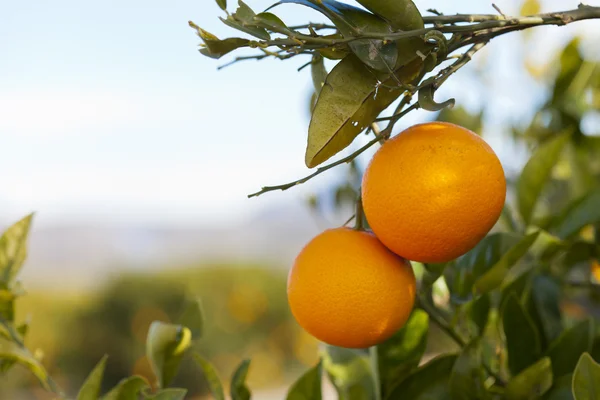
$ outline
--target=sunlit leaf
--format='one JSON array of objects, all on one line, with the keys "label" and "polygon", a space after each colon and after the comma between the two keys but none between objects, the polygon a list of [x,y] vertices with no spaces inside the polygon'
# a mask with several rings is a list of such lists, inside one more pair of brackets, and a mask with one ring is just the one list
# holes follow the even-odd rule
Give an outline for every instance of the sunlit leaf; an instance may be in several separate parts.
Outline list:
[{"label": "sunlit leaf", "polygon": [[261,26],[259,26],[260,22],[255,20],[256,14],[248,5],[241,0],[237,0],[239,5],[236,12],[224,18],[219,17],[222,22],[233,28],[249,34],[263,40],[270,40],[270,34]]},{"label": "sunlit leaf", "polygon": [[422,29],[424,26],[423,20],[420,12],[412,0],[397,0],[393,1],[377,0],[356,0],[362,5],[369,10],[379,16],[385,19],[396,29],[405,31]]},{"label": "sunlit leaf", "polygon": [[153,371],[157,379],[159,387],[164,387],[169,384],[176,374],[183,355],[186,349],[188,349],[191,343],[191,331],[185,326],[169,324],[158,321],[154,321],[149,327],[146,345],[146,353]]},{"label": "sunlit leaf", "polygon": [[86,379],[83,384],[77,396],[77,400],[96,400],[99,398],[104,372],[106,365],[107,358],[106,354],[98,363],[91,372]]},{"label": "sunlit leaf", "polygon": [[533,213],[536,204],[544,186],[550,176],[550,174],[570,136],[567,134],[562,134],[542,145],[532,156],[525,166],[517,183],[517,199],[520,213],[522,218],[526,225],[530,223]]},{"label": "sunlit leaf", "polygon": [[551,361],[547,356],[529,367],[516,376],[511,379],[506,387],[505,394],[507,400],[534,400],[539,399],[552,387],[553,379]]},{"label": "sunlit leaf", "polygon": [[486,393],[484,382],[484,375],[481,367],[482,361],[482,350],[480,340],[475,340],[466,345],[456,360],[453,367],[449,383],[453,400],[479,400],[484,398]]},{"label": "sunlit leaf", "polygon": [[26,243],[29,232],[33,214],[30,214],[7,229],[0,238],[0,287],[8,288],[20,270],[27,255]]},{"label": "sunlit leaf", "polygon": [[202,336],[204,328],[204,319],[202,307],[202,304],[199,298],[190,301],[178,321],[179,324],[188,328],[191,332],[193,339],[197,339]]},{"label": "sunlit leaf", "polygon": [[404,327],[395,334],[391,338],[377,346],[379,367],[379,372],[384,394],[386,394],[394,384],[398,382],[418,366],[426,348],[429,329],[429,317],[427,313],[419,309],[415,309]]},{"label": "sunlit leaf", "polygon": [[426,364],[422,366],[392,389],[385,399],[388,400],[405,399],[418,400],[427,400],[431,399],[442,400],[451,400],[452,398],[449,388],[449,378],[457,357],[456,355],[445,355],[434,358]]},{"label": "sunlit leaf", "polygon": [[126,378],[122,379],[115,387],[102,397],[102,400],[125,400],[138,399],[140,393],[145,389],[149,388],[149,384],[143,377],[139,376],[133,376]]},{"label": "sunlit leaf", "polygon": [[265,28],[279,32],[290,32],[289,28],[286,25],[279,17],[274,14],[267,12],[257,14],[253,19]]},{"label": "sunlit leaf", "polygon": [[595,400],[600,398],[600,365],[594,361],[588,353],[584,353],[580,357],[573,375],[572,389],[575,400]]},{"label": "sunlit leaf", "polygon": [[249,39],[235,38],[229,38],[222,40],[218,38],[214,35],[204,30],[189,20],[189,25],[196,30],[198,34],[203,41],[206,47],[200,50],[201,53],[209,57],[217,59],[238,48],[246,46],[249,42]]},{"label": "sunlit leaf", "polygon": [[286,400],[322,400],[322,389],[321,385],[322,379],[322,361],[319,361],[319,363],[308,371],[295,382],[290,388],[287,394]]},{"label": "sunlit leaf", "polygon": [[7,339],[0,335],[0,360],[7,360],[16,362],[24,366],[35,375],[46,390],[52,390],[52,384],[47,372],[40,362],[26,349],[21,347],[14,342]]},{"label": "sunlit leaf", "polygon": [[[391,77],[383,79],[384,85],[380,85],[376,76],[361,62],[355,56],[349,55],[337,64],[329,74],[317,101],[310,123],[308,143],[305,160],[307,167],[312,168],[322,163],[348,146],[355,138],[361,132],[386,108],[404,92]],[[412,82],[420,76],[422,61],[417,55],[409,64],[399,70],[395,75],[402,81],[408,83]]]},{"label": "sunlit leaf", "polygon": [[573,203],[563,212],[561,216],[551,229],[561,238],[565,239],[571,237],[578,233],[585,225],[593,224],[600,221],[600,206],[600,189],[596,189]]},{"label": "sunlit leaf", "polygon": [[567,330],[553,342],[547,352],[547,356],[551,358],[552,362],[553,376],[558,377],[573,372],[580,357],[583,353],[591,351],[593,342],[593,320],[586,320],[579,323],[570,329]]},{"label": "sunlit leaf", "polygon": [[478,293],[486,293],[500,286],[504,280],[511,267],[515,265],[527,252],[539,235],[539,230],[526,236],[520,241],[513,246],[487,271],[480,277],[476,281],[474,285],[474,290]]},{"label": "sunlit leaf", "polygon": [[232,400],[249,400],[251,396],[250,390],[246,384],[246,379],[248,372],[250,364],[250,360],[246,359],[247,360],[243,360],[234,373],[231,382],[230,388]]},{"label": "sunlit leaf", "polygon": [[512,374],[516,375],[537,361],[541,352],[541,347],[539,334],[531,318],[519,301],[516,295],[512,293],[505,300],[502,312],[502,324],[506,339],[506,344],[508,356],[508,365]]},{"label": "sunlit leaf", "polygon": [[145,396],[145,400],[184,400],[187,393],[187,389],[171,388],[161,390],[154,394],[149,396]]},{"label": "sunlit leaf", "polygon": [[317,95],[319,94],[326,80],[328,74],[324,64],[324,58],[318,53],[314,53],[311,64],[311,74],[314,88]]},{"label": "sunlit leaf", "polygon": [[225,400],[225,397],[222,384],[215,369],[211,363],[206,360],[198,354],[194,354],[194,359],[201,368],[203,370],[204,376],[208,384],[210,390],[215,400]]}]

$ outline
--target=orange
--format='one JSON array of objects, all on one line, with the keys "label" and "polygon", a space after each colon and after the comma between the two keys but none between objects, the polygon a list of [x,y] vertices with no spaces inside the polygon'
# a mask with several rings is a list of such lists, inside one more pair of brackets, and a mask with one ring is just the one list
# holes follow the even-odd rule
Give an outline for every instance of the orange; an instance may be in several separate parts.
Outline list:
[{"label": "orange", "polygon": [[600,282],[600,261],[593,259],[591,262],[590,272],[591,272],[592,279],[596,282]]},{"label": "orange", "polygon": [[433,122],[413,126],[386,142],[375,154],[365,172],[362,183],[362,196],[365,215],[373,232],[390,250],[407,259],[427,263],[438,263],[450,261],[471,250],[492,228],[500,216],[506,197],[506,182],[502,165],[491,147],[480,137],[467,129],[450,123]]},{"label": "orange", "polygon": [[298,323],[308,332],[321,341],[336,346],[350,348],[366,348],[385,341],[405,324],[413,308],[416,290],[415,277],[409,262],[388,250],[372,233],[345,228],[329,229],[313,238],[298,255],[288,277],[287,291],[290,308]]}]

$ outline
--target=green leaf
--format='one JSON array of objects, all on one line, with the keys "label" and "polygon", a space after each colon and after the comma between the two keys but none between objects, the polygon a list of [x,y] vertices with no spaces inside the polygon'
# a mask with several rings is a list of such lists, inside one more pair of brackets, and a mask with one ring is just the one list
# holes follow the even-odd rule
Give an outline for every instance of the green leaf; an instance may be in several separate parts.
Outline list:
[{"label": "green leaf", "polygon": [[579,49],[579,45],[580,39],[576,37],[567,44],[560,56],[560,71],[556,79],[552,99],[552,104],[559,105],[569,96],[565,96],[571,85],[574,79],[577,75],[583,63],[583,59]]},{"label": "green leaf", "polygon": [[544,357],[512,379],[511,379],[506,388],[505,395],[507,400],[533,400],[541,398],[552,386],[553,380],[551,361],[548,357]]},{"label": "green leaf", "polygon": [[204,319],[202,305],[201,300],[197,298],[191,301],[190,301],[187,307],[179,318],[178,323],[190,329],[193,339],[197,339],[202,336],[204,328]]},{"label": "green leaf", "polygon": [[286,400],[322,400],[322,390],[321,386],[322,376],[322,360],[317,365],[308,371],[293,384],[289,390],[287,395]]},{"label": "green leaf", "polygon": [[575,400],[595,400],[600,399],[600,365],[594,361],[588,353],[584,353],[580,357],[573,375],[572,389]]},{"label": "green leaf", "polygon": [[26,243],[29,232],[33,214],[30,214],[8,228],[0,238],[0,287],[8,288],[19,272],[27,255]]},{"label": "green leaf", "polygon": [[253,19],[258,22],[263,27],[270,30],[286,32],[290,32],[289,28],[286,25],[279,17],[274,14],[267,12],[257,14]]},{"label": "green leaf", "polygon": [[201,53],[209,57],[217,59],[238,48],[246,46],[250,42],[248,39],[238,38],[229,38],[222,40],[209,32],[202,29],[191,21],[189,21],[189,25],[196,30],[199,37],[203,40],[205,47],[200,50]]},{"label": "green leaf", "polygon": [[597,206],[600,204],[600,189],[592,191],[569,206],[556,223],[554,224],[553,229],[560,238],[564,239],[569,238],[577,234],[584,226],[595,223],[600,222],[600,207]]},{"label": "green leaf", "polygon": [[444,108],[437,116],[436,120],[442,122],[446,122],[461,126],[470,130],[475,133],[480,134],[482,133],[483,121],[483,109],[477,114],[472,114],[463,107],[461,106],[457,106],[452,108]]},{"label": "green leaf", "polygon": [[418,91],[418,100],[420,107],[428,111],[438,111],[442,110],[446,108],[450,108],[454,107],[455,103],[455,99],[452,98],[441,103],[436,102],[434,98],[435,89],[433,83],[435,82],[435,78],[430,78],[423,83],[424,87]]},{"label": "green leaf", "polygon": [[536,362],[541,352],[541,347],[539,334],[531,318],[523,307],[514,292],[506,298],[502,312],[502,319],[503,329],[505,334],[508,357],[508,365],[510,370],[513,375],[517,375],[526,368]]},{"label": "green leaf", "polygon": [[[356,136],[372,123],[376,117],[403,93],[392,78],[383,77],[379,80],[356,56],[350,55],[339,62],[328,75],[324,87],[321,91],[313,112],[309,128],[309,134],[305,160],[307,167],[312,168],[324,162],[352,143]],[[421,71],[422,61],[416,54],[415,59],[406,61],[410,63],[399,70],[395,75],[403,82],[410,83],[418,79]]]},{"label": "green leaf", "polygon": [[216,0],[217,3],[220,8],[225,11],[227,7],[227,0]]},{"label": "green leaf", "polygon": [[187,393],[187,389],[170,388],[168,389],[164,389],[154,394],[149,396],[145,396],[145,400],[184,400]]},{"label": "green leaf", "polygon": [[146,345],[146,353],[153,371],[157,379],[159,387],[164,387],[169,384],[176,374],[184,352],[188,349],[191,343],[191,331],[185,326],[169,324],[158,321],[154,321],[149,327]]},{"label": "green leaf", "polygon": [[86,379],[83,384],[77,396],[77,400],[96,400],[99,398],[101,389],[104,372],[106,365],[107,358],[106,354],[98,363],[91,372]]},{"label": "green leaf", "polygon": [[250,360],[246,359],[247,360],[243,360],[234,373],[232,379],[230,387],[231,394],[232,400],[249,400],[251,396],[250,391],[245,382],[248,372],[250,364]]},{"label": "green leaf", "polygon": [[573,400],[572,387],[572,374],[568,374],[558,378],[555,378],[553,385],[550,391],[544,396],[544,400]]},{"label": "green leaf", "polygon": [[215,369],[213,365],[198,354],[194,354],[194,359],[201,368],[203,370],[204,376],[208,384],[210,390],[215,400],[225,400],[225,397],[222,384]]},{"label": "green leaf", "polygon": [[432,399],[441,400],[451,400],[452,398],[449,389],[449,378],[457,357],[456,355],[443,355],[433,359],[426,364],[422,366],[393,388],[386,397],[386,400],[406,399],[417,400],[428,400]]},{"label": "green leaf", "polygon": [[146,379],[140,376],[132,376],[127,378],[122,379],[115,387],[102,397],[102,400],[137,400],[141,392],[150,387]]},{"label": "green leaf", "polygon": [[486,397],[486,390],[484,384],[484,380],[483,369],[481,368],[482,362],[482,350],[480,341],[476,339],[463,348],[461,353],[456,360],[453,367],[449,382],[452,399],[461,400],[480,400]]},{"label": "green leaf", "polygon": [[44,367],[26,348],[21,347],[14,342],[7,339],[0,335],[0,360],[5,360],[18,363],[24,366],[35,375],[46,390],[53,390],[53,384]]},{"label": "green leaf", "polygon": [[314,88],[317,95],[319,94],[321,90],[324,85],[328,74],[324,64],[324,58],[318,53],[314,53],[312,58],[311,67],[311,74]]},{"label": "green leaf", "polygon": [[429,329],[429,317],[427,313],[419,309],[415,309],[408,320],[404,327],[394,334],[391,338],[377,346],[379,369],[379,373],[384,394],[388,392],[393,385],[402,379],[418,366],[426,348]]},{"label": "green leaf", "polygon": [[557,162],[560,155],[565,145],[570,138],[570,134],[562,134],[540,146],[530,159],[525,166],[517,183],[517,197],[518,207],[523,220],[526,225],[530,224],[534,209],[543,188],[550,176],[552,169]]},{"label": "green leaf", "polygon": [[486,293],[498,287],[503,283],[504,279],[512,266],[514,266],[527,252],[539,235],[539,230],[526,236],[507,251],[500,259],[497,263],[476,280],[474,287],[475,292],[480,293]]},{"label": "green leaf", "polygon": [[367,9],[380,17],[385,19],[397,30],[401,30],[405,31],[422,29],[425,26],[420,12],[412,0],[397,0],[393,1],[377,0],[356,0]]},{"label": "green leaf", "polygon": [[477,335],[482,336],[485,332],[485,328],[487,324],[489,317],[489,313],[491,306],[490,294],[484,294],[470,303],[469,310],[469,315],[470,319],[474,324],[477,328]]},{"label": "green leaf", "polygon": [[372,400],[375,395],[375,391],[372,371],[369,360],[364,351],[353,349],[349,349],[327,345],[325,345],[326,350],[323,355],[323,366],[330,380],[337,392],[340,400]]},{"label": "green leaf", "polygon": [[593,342],[593,320],[585,320],[576,325],[559,336],[551,345],[547,353],[552,361],[553,376],[558,377],[573,372],[580,357],[583,353],[591,350]]},{"label": "green leaf", "polygon": [[541,333],[542,345],[543,348],[560,336],[562,329],[562,318],[560,308],[560,300],[561,292],[559,283],[549,276],[543,275],[538,275],[533,278],[530,294],[531,298],[529,310]]}]

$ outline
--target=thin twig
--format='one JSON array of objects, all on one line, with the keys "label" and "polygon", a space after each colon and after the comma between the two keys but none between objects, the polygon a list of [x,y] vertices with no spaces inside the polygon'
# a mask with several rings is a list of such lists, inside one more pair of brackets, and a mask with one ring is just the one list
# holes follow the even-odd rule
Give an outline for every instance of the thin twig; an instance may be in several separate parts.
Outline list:
[{"label": "thin twig", "polygon": [[492,6],[505,20],[506,16],[496,4],[492,3]]}]

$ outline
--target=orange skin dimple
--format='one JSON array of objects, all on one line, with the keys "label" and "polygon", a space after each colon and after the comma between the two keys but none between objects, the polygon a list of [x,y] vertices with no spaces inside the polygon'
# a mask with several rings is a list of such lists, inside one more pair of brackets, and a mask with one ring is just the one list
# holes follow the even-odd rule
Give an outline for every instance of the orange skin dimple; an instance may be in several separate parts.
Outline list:
[{"label": "orange skin dimple", "polygon": [[447,262],[468,252],[490,231],[500,216],[506,197],[506,182],[502,165],[491,148],[481,137],[466,129],[450,123],[434,122],[413,126],[385,143],[375,154],[363,176],[362,191],[363,205],[368,222],[376,235],[390,250],[407,259],[427,263]]},{"label": "orange skin dimple", "polygon": [[298,323],[307,331],[321,341],[332,345],[349,348],[366,348],[382,342],[390,337],[405,324],[413,308],[416,290],[416,282],[410,263],[388,250],[372,233],[345,228],[326,230],[308,243],[298,256],[288,276],[288,299],[291,310]]}]

